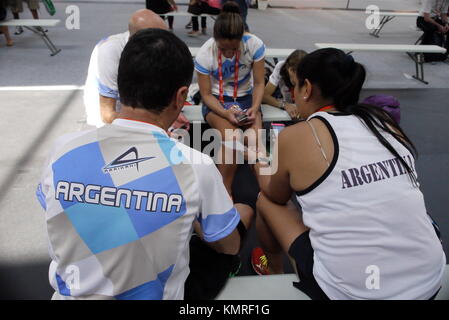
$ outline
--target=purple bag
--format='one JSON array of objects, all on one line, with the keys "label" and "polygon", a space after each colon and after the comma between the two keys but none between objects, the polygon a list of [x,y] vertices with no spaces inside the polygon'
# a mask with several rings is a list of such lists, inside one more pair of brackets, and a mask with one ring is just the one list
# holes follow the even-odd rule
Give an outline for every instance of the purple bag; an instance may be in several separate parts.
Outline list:
[{"label": "purple bag", "polygon": [[400,103],[395,97],[387,95],[379,95],[381,94],[377,95],[370,96],[366,98],[361,103],[373,105],[381,108],[390,114],[390,115],[399,125],[401,117],[400,112]]}]

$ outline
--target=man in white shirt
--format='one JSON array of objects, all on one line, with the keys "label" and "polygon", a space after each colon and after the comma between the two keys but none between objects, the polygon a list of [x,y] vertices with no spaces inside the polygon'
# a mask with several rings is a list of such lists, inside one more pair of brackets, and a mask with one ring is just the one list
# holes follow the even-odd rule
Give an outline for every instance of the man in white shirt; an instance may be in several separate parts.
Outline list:
[{"label": "man in white shirt", "polygon": [[[118,67],[121,54],[129,38],[135,33],[140,30],[148,28],[154,28],[167,29],[167,26],[161,18],[151,10],[143,9],[135,12],[131,17],[129,22],[128,31],[119,34],[113,35],[101,40],[95,47],[92,53],[89,66],[88,74],[85,85],[84,96],[84,101],[87,118],[87,124],[100,127],[107,123],[111,123],[115,118],[120,110],[120,106],[117,82]],[[188,120],[181,114],[177,122],[180,126],[184,125],[188,129]]]},{"label": "man in white shirt", "polygon": [[220,175],[211,158],[169,137],[167,133],[169,127],[177,118],[184,104],[193,73],[193,62],[187,46],[171,32],[152,28],[137,32],[125,46],[120,63],[117,80],[122,108],[112,124],[90,130],[65,135],[58,140],[51,152],[37,191],[38,199],[45,210],[51,261],[49,274],[50,282],[55,291],[53,299],[184,299],[184,282],[189,274],[189,243],[195,222],[200,226],[202,239],[218,252],[231,255],[237,254],[240,244],[240,236],[237,227],[240,223],[240,216],[227,193]]},{"label": "man in white shirt", "polygon": [[[435,44],[434,37],[434,33],[438,33],[446,36],[449,32],[448,16],[449,4],[449,0],[423,0],[422,7],[419,13],[420,15],[417,20],[417,26],[424,31],[424,35],[423,39],[422,44]],[[442,45],[448,49],[449,49],[449,37],[446,37],[446,41]]]}]

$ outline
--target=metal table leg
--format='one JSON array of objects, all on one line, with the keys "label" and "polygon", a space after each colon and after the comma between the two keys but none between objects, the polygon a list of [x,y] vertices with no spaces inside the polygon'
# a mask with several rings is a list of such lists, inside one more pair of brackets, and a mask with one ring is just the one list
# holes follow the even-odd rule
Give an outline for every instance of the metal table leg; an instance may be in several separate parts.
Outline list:
[{"label": "metal table leg", "polygon": [[427,85],[430,83],[424,80],[424,57],[423,53],[407,53],[411,59],[415,62],[415,68],[416,72],[413,78]]},{"label": "metal table leg", "polygon": [[417,45],[421,44],[422,41],[424,37],[424,34],[422,34],[416,41],[414,44]]},{"label": "metal table leg", "polygon": [[379,38],[379,35],[381,31],[385,25],[385,24],[394,19],[394,16],[383,16],[379,26],[379,28],[373,30],[370,34],[371,35],[375,37]]},{"label": "metal table leg", "polygon": [[23,26],[27,29],[31,31],[40,36],[51,52],[51,56],[53,56],[60,52],[62,50],[55,47],[55,46],[44,31],[42,27],[37,27]]}]

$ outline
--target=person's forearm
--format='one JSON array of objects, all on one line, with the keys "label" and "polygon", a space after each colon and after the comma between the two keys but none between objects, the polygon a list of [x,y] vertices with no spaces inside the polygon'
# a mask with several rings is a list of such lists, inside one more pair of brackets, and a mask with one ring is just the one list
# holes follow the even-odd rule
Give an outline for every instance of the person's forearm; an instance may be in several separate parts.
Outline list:
[{"label": "person's forearm", "polygon": [[215,250],[216,252],[229,255],[235,255],[239,253],[241,239],[237,227],[236,227],[232,233],[226,237],[219,240],[215,242],[210,242],[209,241],[208,246]]},{"label": "person's forearm", "polygon": [[425,14],[424,19],[427,22],[434,25],[435,26],[439,28],[441,25],[434,19],[429,15],[431,14]]},{"label": "person's forearm", "polygon": [[280,108],[281,101],[275,98],[271,95],[267,96],[268,95],[264,95],[263,99],[263,103],[268,104],[272,106]]},{"label": "person's forearm", "polygon": [[117,116],[119,114],[115,111],[116,103],[116,99],[108,97],[102,96],[100,94],[100,113],[102,121],[107,124],[112,122]]},{"label": "person's forearm", "polygon": [[225,110],[219,101],[211,94],[205,94],[207,95],[202,95],[203,102],[214,112],[220,116],[224,118],[225,116]]},{"label": "person's forearm", "polygon": [[263,82],[259,83],[255,83],[253,90],[253,97],[252,108],[259,110],[261,105],[264,94],[265,87]]},{"label": "person's forearm", "polygon": [[256,163],[254,166],[255,174],[256,178],[259,185],[260,191],[262,191],[265,193],[267,193],[270,180],[271,176],[269,175],[261,175],[260,172],[260,167],[261,167],[260,163]]},{"label": "person's forearm", "polygon": [[114,121],[118,114],[117,112],[109,110],[106,110],[102,109],[101,114],[102,121],[106,124],[109,124],[113,122]]},{"label": "person's forearm", "polygon": [[194,223],[194,231],[201,239],[209,247],[217,252],[221,253],[234,255],[238,253],[240,246],[240,235],[237,230],[237,229],[226,238],[216,242],[206,242],[204,239],[204,235],[202,231],[200,223],[196,220]]}]

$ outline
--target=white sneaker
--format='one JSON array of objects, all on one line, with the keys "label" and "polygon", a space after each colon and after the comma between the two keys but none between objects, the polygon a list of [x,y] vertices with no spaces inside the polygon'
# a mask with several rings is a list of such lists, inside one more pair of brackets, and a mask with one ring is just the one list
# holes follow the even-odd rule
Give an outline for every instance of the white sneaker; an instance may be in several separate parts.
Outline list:
[{"label": "white sneaker", "polygon": [[13,34],[18,35],[19,35],[23,33],[24,31],[22,27],[21,26],[17,26],[16,29],[15,33]]}]

